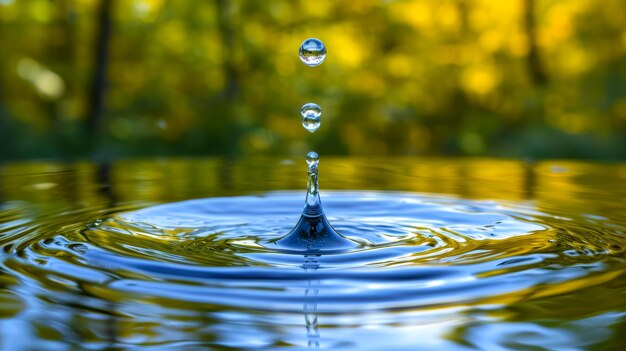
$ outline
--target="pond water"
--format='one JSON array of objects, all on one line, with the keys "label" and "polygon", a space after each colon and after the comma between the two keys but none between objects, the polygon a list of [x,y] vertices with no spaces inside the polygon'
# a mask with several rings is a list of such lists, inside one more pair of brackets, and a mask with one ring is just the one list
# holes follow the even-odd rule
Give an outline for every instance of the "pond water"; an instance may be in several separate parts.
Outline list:
[{"label": "pond water", "polygon": [[301,159],[176,159],[119,161],[108,163],[12,163],[0,167],[0,350],[121,350],[274,349],[435,350],[618,350],[626,340],[626,164],[599,164],[565,161],[528,162],[484,159],[469,160],[414,158],[363,159],[325,157],[320,165],[321,197],[325,212],[333,227],[356,244],[354,248],[337,252],[304,254],[282,249],[274,241],[289,232],[301,215],[305,194],[306,166]]}]

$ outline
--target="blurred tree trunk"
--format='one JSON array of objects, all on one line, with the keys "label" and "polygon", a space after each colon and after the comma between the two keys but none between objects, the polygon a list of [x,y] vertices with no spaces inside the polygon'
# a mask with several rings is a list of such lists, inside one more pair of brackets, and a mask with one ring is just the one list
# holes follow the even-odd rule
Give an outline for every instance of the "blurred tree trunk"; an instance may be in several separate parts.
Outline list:
[{"label": "blurred tree trunk", "polygon": [[86,122],[89,135],[93,144],[97,139],[101,128],[106,87],[106,75],[108,60],[109,45],[111,30],[111,23],[113,0],[101,0],[98,12],[98,25],[97,34],[95,42],[94,61],[95,63],[93,73],[91,92]]},{"label": "blurred tree trunk", "polygon": [[54,24],[59,30],[58,31],[61,35],[61,40],[53,40],[49,43],[53,59],[53,66],[55,71],[59,72],[64,79],[65,85],[65,96],[70,96],[73,92],[75,72],[76,47],[77,37],[74,6],[74,0],[61,0],[56,2],[58,15]]},{"label": "blurred tree trunk", "polygon": [[232,22],[230,18],[230,4],[228,0],[216,0],[217,18],[221,44],[224,54],[222,63],[225,77],[227,82],[224,91],[224,97],[228,99],[233,99],[239,94],[239,87],[236,67],[235,66],[233,50],[234,31],[232,27]]},{"label": "blurred tree trunk", "polygon": [[457,9],[460,15],[461,29],[461,33],[469,33],[470,29],[469,20],[469,16],[471,5],[468,1],[457,1],[456,4]]},{"label": "blurred tree trunk", "polygon": [[534,10],[535,0],[523,0],[524,4],[524,24],[529,47],[527,58],[527,62],[533,84],[542,85],[547,83],[548,77],[544,66],[541,59],[537,42],[536,31],[536,22]]},{"label": "blurred tree trunk", "polygon": [[[77,44],[78,40],[77,35],[75,4],[75,0],[60,0],[56,2],[58,15],[54,24],[54,29],[58,28],[60,40],[52,40],[50,49],[52,58],[52,66],[57,73],[58,71],[64,82],[64,90],[60,98],[51,103],[51,115],[54,119],[53,122],[53,136],[62,153],[70,153],[77,149],[77,143],[81,142],[81,136],[71,133],[65,128],[68,118],[74,119],[75,115],[75,111],[63,107],[67,103],[76,98],[77,59]],[[56,33],[54,30],[49,33]]]},{"label": "blurred tree trunk", "polygon": [[[0,150],[3,150],[0,153],[0,167],[2,166],[2,162],[6,160],[10,159],[14,157],[14,144],[15,140],[10,130],[8,110],[7,112],[4,107],[2,94],[2,90],[0,89]],[[3,86],[0,83],[0,88]]]}]

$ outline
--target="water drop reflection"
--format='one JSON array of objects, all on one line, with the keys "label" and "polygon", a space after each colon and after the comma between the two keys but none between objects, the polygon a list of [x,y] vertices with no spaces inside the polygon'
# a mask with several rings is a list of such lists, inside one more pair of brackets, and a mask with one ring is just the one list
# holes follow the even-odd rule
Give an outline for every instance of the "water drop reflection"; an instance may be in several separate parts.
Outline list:
[{"label": "water drop reflection", "polygon": [[321,116],[322,112],[321,108],[317,104],[311,103],[307,103],[301,108],[302,122],[303,127],[308,131],[312,133],[318,130],[321,124]]},{"label": "water drop reflection", "polygon": [[314,67],[319,65],[325,61],[326,55],[326,48],[324,44],[318,39],[313,38],[309,38],[304,41],[301,45],[299,51],[299,57],[303,63],[310,67]]},{"label": "water drop reflection", "polygon": [[[314,348],[318,349],[320,346],[320,336],[318,323],[317,302],[319,291],[320,281],[318,278],[313,280],[308,280],[308,285],[305,292],[305,299],[303,307],[307,334],[307,343],[309,348]],[[319,255],[304,255],[305,262],[302,266],[304,270],[308,272],[310,271],[315,272],[319,267]]]}]

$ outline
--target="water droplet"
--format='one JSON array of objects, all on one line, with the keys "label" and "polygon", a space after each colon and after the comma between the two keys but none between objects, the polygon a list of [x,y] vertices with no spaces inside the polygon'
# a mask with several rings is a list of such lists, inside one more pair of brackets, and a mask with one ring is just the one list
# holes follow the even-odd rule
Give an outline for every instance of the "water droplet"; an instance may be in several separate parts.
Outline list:
[{"label": "water droplet", "polygon": [[312,103],[308,103],[303,105],[301,109],[302,120],[302,124],[305,129],[312,133],[316,131],[319,127],[321,123],[320,119],[322,111],[319,105]]},{"label": "water droplet", "polygon": [[317,165],[319,162],[319,156],[315,151],[311,151],[307,154],[306,159],[306,161],[309,166],[313,165]]},{"label": "water droplet", "polygon": [[302,62],[308,66],[313,67],[320,65],[324,61],[326,57],[326,48],[324,44],[319,40],[314,38],[309,38],[304,41],[301,45],[299,51],[299,55]]}]

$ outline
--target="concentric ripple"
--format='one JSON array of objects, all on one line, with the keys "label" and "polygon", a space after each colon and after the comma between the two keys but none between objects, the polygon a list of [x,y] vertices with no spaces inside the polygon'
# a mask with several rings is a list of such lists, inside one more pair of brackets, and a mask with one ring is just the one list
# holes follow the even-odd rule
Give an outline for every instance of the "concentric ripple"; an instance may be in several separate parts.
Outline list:
[{"label": "concentric ripple", "polygon": [[[533,163],[504,160],[469,160],[409,158],[364,159],[327,157],[324,161],[321,196],[326,215],[334,227],[356,244],[342,251],[294,252],[277,245],[277,240],[293,229],[303,209],[304,173],[295,161],[275,159],[182,159],[101,163],[5,163],[0,171],[0,349],[5,350],[262,350],[315,348],[365,350],[621,350],[626,339],[626,203],[626,165],[552,161]],[[329,192],[326,186],[349,191]]]},{"label": "concentric ripple", "polygon": [[594,220],[586,222],[539,212],[531,202],[477,201],[449,197],[386,192],[346,192],[324,193],[324,206],[329,219],[338,231],[359,244],[359,248],[335,254],[313,253],[309,255],[295,254],[276,245],[275,240],[291,229],[297,219],[302,200],[301,192],[278,192],[260,196],[211,198],[160,205],[80,223],[57,223],[57,232],[46,236],[24,236],[3,248],[6,254],[4,268],[43,284],[47,289],[67,291],[88,291],[91,295],[109,299],[119,296],[172,301],[188,308],[217,305],[264,311],[301,312],[303,304],[311,301],[311,283],[315,286],[315,313],[368,312],[429,307],[451,307],[471,303],[487,304],[539,296],[550,296],[603,283],[623,274],[624,236],[613,228],[602,227]]}]

